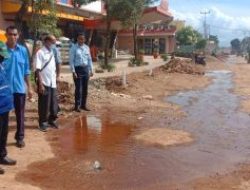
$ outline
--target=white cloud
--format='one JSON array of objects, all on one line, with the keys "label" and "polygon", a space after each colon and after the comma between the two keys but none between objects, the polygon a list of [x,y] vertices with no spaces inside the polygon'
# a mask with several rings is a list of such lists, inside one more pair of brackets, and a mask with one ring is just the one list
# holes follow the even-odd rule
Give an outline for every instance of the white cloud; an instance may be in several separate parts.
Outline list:
[{"label": "white cloud", "polygon": [[[230,45],[230,41],[235,38],[239,38],[242,39],[245,35],[250,36],[250,16],[239,16],[237,17],[227,14],[218,8],[216,7],[212,7],[209,9],[210,13],[207,17],[207,24],[210,25],[210,30],[211,34],[216,35],[218,35],[219,39],[221,43],[220,44],[224,46],[228,46]],[[172,10],[173,16],[177,19],[185,20],[187,24],[193,26],[193,27],[201,32],[203,32],[203,25],[204,15],[202,15],[196,12],[181,12],[174,10]]]}]

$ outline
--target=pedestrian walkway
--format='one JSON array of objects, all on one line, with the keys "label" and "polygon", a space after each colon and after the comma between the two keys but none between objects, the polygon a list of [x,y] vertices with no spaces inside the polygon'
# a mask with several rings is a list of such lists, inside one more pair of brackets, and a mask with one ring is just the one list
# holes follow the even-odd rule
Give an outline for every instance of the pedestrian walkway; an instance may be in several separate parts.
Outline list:
[{"label": "pedestrian walkway", "polygon": [[[144,61],[149,63],[148,65],[136,67],[128,67],[129,58],[125,59],[119,59],[119,56],[118,59],[116,59],[120,61],[115,62],[116,69],[112,72],[108,72],[106,71],[103,73],[94,73],[94,76],[90,79],[104,78],[116,76],[121,76],[124,72],[127,74],[138,72],[148,71],[152,69],[160,66],[165,64],[166,62],[167,61],[163,61],[160,57],[156,59],[153,58],[153,56],[144,56]],[[72,84],[73,82],[72,74],[70,70],[69,65],[63,65],[61,71],[61,80]],[[96,68],[98,67],[98,63],[94,63],[94,68]]]}]

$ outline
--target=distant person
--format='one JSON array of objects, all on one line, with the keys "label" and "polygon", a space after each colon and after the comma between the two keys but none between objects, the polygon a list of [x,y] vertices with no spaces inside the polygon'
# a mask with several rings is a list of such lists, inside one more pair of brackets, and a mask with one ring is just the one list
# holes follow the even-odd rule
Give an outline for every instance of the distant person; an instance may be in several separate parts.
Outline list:
[{"label": "distant person", "polygon": [[39,124],[39,128],[41,131],[46,132],[49,126],[53,128],[58,128],[58,125],[56,123],[58,108],[56,82],[56,66],[55,59],[52,47],[53,45],[53,38],[49,35],[44,38],[44,45],[41,49],[40,48],[36,54],[35,59],[35,66],[37,79],[38,91],[38,106]]},{"label": "distant person", "polygon": [[[8,132],[9,122],[9,111],[13,109],[13,95],[10,88],[5,71],[4,70],[2,63],[8,56],[8,52],[6,47],[4,43],[0,41],[0,164],[7,165],[15,165],[16,161],[11,159],[7,157],[7,151],[6,149]],[[4,170],[0,167],[0,174],[4,174]]]},{"label": "distant person", "polygon": [[88,109],[86,105],[88,92],[88,85],[89,77],[93,77],[93,66],[90,52],[89,48],[85,43],[86,39],[84,33],[79,33],[77,36],[77,43],[71,47],[70,52],[70,64],[71,70],[73,74],[73,77],[75,85],[75,103],[74,110],[77,112],[81,112],[81,110],[90,111],[90,109]]},{"label": "distant person", "polygon": [[16,117],[17,125],[17,130],[15,135],[16,143],[17,147],[21,148],[25,146],[24,138],[25,134],[25,127],[24,123],[25,113],[26,91],[26,85],[27,87],[28,96],[31,100],[32,96],[32,92],[29,78],[30,74],[30,68],[29,55],[27,49],[23,46],[17,43],[19,36],[18,29],[14,26],[9,26],[6,30],[6,34],[7,40],[6,44],[10,58],[4,61],[4,68],[6,71],[12,92],[14,96],[14,105]]}]

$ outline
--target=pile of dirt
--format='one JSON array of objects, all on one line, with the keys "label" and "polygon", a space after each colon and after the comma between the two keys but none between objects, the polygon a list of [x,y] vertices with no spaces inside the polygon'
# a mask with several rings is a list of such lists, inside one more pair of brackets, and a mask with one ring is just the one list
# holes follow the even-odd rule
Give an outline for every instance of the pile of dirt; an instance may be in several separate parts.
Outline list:
[{"label": "pile of dirt", "polygon": [[205,71],[205,70],[204,66],[194,64],[189,58],[189,60],[185,59],[176,58],[167,63],[163,66],[162,67],[166,72],[171,73],[181,73],[197,75],[204,75]]},{"label": "pile of dirt", "polygon": [[[108,78],[105,82],[106,89],[110,91],[118,91],[118,92],[124,89],[125,87],[124,88],[123,83],[121,77],[110,77],[112,78]],[[128,86],[128,81],[127,84]]]},{"label": "pile of dirt", "polygon": [[72,91],[73,87],[73,85],[67,82],[63,81],[59,81],[57,85],[57,89],[58,93],[67,93]]},{"label": "pile of dirt", "polygon": [[74,99],[74,96],[70,93],[60,93],[58,96],[58,101],[60,104],[64,103],[68,103],[66,104],[71,103],[72,103]]},{"label": "pile of dirt", "polygon": [[134,137],[135,139],[143,142],[146,144],[151,145],[166,146],[170,146],[175,145],[184,144],[193,142],[193,139],[189,133],[183,131],[175,130],[164,128],[156,128],[152,129],[149,129],[139,134]]}]

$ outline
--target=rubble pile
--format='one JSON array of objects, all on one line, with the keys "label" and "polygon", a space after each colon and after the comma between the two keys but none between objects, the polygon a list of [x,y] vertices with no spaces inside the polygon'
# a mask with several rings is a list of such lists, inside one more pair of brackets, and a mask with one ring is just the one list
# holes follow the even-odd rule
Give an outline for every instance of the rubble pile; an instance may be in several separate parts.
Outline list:
[{"label": "rubble pile", "polygon": [[177,58],[171,60],[163,66],[163,68],[166,72],[171,73],[181,73],[197,75],[203,75],[205,72],[204,67],[199,65],[194,64],[191,60],[185,60]]},{"label": "rubble pile", "polygon": [[68,93],[61,93],[58,95],[58,99],[59,103],[62,103],[60,104],[65,103],[73,103],[74,97],[72,94]]},{"label": "rubble pile", "polygon": [[72,91],[70,90],[74,89],[71,87],[73,87],[71,83],[70,85],[68,82],[63,81],[59,81],[57,84],[57,89],[58,93],[67,93]]},{"label": "rubble pile", "polygon": [[121,77],[111,77],[113,78],[109,78],[106,80],[106,84],[105,85],[107,90],[111,90],[112,92],[112,90],[117,91],[119,91],[123,89],[123,85]]}]

